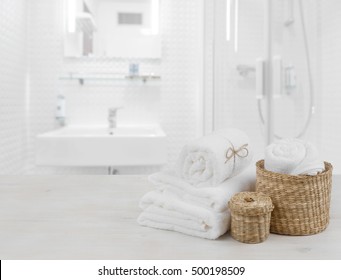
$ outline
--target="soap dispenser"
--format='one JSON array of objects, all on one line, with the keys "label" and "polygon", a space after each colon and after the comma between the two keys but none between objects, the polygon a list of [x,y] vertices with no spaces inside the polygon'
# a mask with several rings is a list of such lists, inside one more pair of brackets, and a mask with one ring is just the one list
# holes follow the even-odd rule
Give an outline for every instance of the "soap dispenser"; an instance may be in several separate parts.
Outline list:
[{"label": "soap dispenser", "polygon": [[57,97],[56,112],[56,119],[62,127],[63,126],[65,125],[66,109],[66,100],[64,95],[60,94],[59,93]]}]

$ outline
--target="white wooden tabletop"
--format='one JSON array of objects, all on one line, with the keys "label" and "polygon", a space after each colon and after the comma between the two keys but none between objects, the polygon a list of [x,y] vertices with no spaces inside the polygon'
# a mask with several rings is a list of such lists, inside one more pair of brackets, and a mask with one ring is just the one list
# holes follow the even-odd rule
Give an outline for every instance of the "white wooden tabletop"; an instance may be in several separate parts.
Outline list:
[{"label": "white wooden tabletop", "polygon": [[258,244],[244,244],[233,240],[228,233],[217,240],[206,240],[174,232],[160,230],[139,226],[135,220],[141,211],[138,207],[139,198],[152,187],[145,176],[2,176],[0,180],[0,259],[148,259],[336,259],[341,259],[341,192],[340,187],[341,177],[334,175],[333,184],[330,226],[323,232],[316,235],[302,237],[286,236],[271,234],[265,242]]}]

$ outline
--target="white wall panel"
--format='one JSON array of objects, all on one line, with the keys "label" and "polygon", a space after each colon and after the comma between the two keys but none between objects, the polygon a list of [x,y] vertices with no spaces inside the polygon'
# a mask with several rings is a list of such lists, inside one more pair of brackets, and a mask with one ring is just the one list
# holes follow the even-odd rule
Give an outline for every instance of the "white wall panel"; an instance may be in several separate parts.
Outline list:
[{"label": "white wall panel", "polygon": [[0,0],[0,96],[1,100],[0,105],[0,174],[13,174],[25,172],[26,122],[26,118],[27,109],[26,104],[25,87],[27,64],[26,48],[27,36],[26,20],[27,18],[27,1],[23,0]]}]

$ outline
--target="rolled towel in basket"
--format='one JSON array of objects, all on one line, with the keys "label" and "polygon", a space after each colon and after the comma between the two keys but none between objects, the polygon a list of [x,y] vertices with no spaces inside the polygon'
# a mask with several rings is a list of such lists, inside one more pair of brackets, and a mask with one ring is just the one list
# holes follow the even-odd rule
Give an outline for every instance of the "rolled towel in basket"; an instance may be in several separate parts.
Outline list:
[{"label": "rolled towel in basket", "polygon": [[144,195],[140,202],[140,207],[144,210],[139,216],[137,221],[141,225],[161,229],[174,231],[198,237],[210,239],[215,239],[224,234],[229,229],[230,223],[230,215],[228,211],[218,213],[207,209],[186,203],[174,194],[166,194],[156,190]]},{"label": "rolled towel in basket", "polygon": [[324,162],[320,159],[318,151],[316,147],[312,143],[308,142],[298,139],[283,139],[278,141],[267,146],[265,150],[264,167],[269,171],[283,174],[296,175],[315,175],[320,172],[324,171]]},{"label": "rolled towel in basket", "polygon": [[219,212],[225,211],[227,208],[227,204],[229,200],[235,193],[245,191],[251,191],[255,189],[256,173],[254,166],[250,166],[246,170],[230,179],[226,180],[218,185],[217,187],[209,187],[197,188],[184,180],[176,176],[171,170],[155,173],[149,176],[149,180],[160,190],[163,192],[172,192],[178,195],[183,201],[191,203],[195,205]]},{"label": "rolled towel in basket", "polygon": [[191,184],[197,187],[210,187],[219,185],[223,181],[236,175],[245,169],[251,162],[253,153],[248,136],[243,132],[237,129],[230,128],[230,129],[219,130],[209,135],[199,138],[184,146],[180,153],[179,158],[176,164],[176,171],[179,177]]}]

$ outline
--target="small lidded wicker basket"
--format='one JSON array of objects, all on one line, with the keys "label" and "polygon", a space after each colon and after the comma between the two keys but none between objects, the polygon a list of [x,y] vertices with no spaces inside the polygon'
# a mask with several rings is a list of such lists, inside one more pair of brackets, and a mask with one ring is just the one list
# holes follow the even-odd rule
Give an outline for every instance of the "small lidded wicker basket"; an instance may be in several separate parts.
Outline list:
[{"label": "small lidded wicker basket", "polygon": [[324,230],[328,225],[332,183],[332,164],[325,162],[325,171],[316,175],[311,176],[307,175],[293,175],[281,174],[269,171],[264,168],[264,159],[256,163],[257,170],[256,191],[270,196],[275,208],[272,214],[271,221],[270,232],[279,234],[290,235],[309,235],[318,233]]},{"label": "small lidded wicker basket", "polygon": [[238,241],[245,243],[260,243],[267,239],[269,234],[271,213],[273,206],[270,197],[266,196],[266,195],[254,192],[240,192],[233,196],[229,202],[228,205],[231,212],[231,236]]}]

